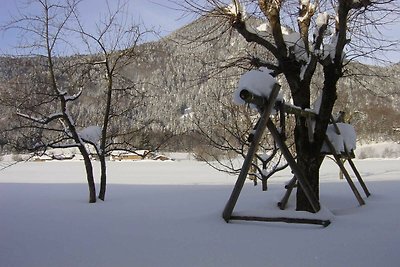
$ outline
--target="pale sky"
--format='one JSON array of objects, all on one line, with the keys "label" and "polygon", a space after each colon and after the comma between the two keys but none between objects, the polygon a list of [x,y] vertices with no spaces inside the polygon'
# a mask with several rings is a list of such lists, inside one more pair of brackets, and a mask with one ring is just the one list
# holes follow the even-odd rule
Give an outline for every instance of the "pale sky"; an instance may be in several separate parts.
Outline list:
[{"label": "pale sky", "polygon": [[[148,28],[152,28],[157,31],[162,35],[166,35],[188,23],[194,19],[193,15],[184,16],[184,12],[180,10],[175,10],[179,7],[175,4],[175,9],[170,7],[174,5],[168,0],[129,0],[129,8],[128,13],[134,17],[135,22],[139,22]],[[97,21],[101,15],[106,14],[106,0],[85,0],[79,5],[79,10],[82,16],[84,24],[89,26]],[[21,4],[27,0],[0,0],[0,26],[10,20],[10,15],[17,15],[17,4],[21,8]],[[5,33],[0,33],[0,54],[15,54],[14,47],[18,44],[15,32],[9,32]],[[385,32],[385,36],[394,39],[400,39],[400,22],[396,25],[387,25]],[[394,52],[386,53],[385,57],[389,59],[393,62],[400,62],[400,50]],[[119,0],[109,0],[111,7],[117,4]],[[183,2],[183,0],[172,0],[172,2]]]},{"label": "pale sky", "polygon": [[[133,17],[134,22],[143,25],[148,29],[153,29],[161,35],[166,35],[188,23],[194,19],[194,15],[186,15],[183,11],[179,10],[177,4],[169,3],[168,0],[129,0],[127,13]],[[83,0],[80,4],[78,9],[82,17],[84,25],[88,27],[94,26],[101,16],[107,13],[107,9],[106,0]],[[11,20],[12,15],[18,17],[18,10],[22,10],[22,13],[31,12],[31,10],[27,10],[22,8],[26,0],[0,0],[0,25],[3,25]],[[16,37],[16,33],[12,31],[0,33],[0,54],[11,54],[15,53],[14,47],[18,44]],[[118,3],[118,0],[108,0],[112,10],[114,10]]]}]

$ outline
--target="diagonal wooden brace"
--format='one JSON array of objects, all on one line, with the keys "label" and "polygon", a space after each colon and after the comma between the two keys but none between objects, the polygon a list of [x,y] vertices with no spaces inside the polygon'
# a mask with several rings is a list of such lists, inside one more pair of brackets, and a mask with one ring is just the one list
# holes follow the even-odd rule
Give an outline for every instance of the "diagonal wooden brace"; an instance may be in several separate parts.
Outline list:
[{"label": "diagonal wooden brace", "polygon": [[274,123],[270,119],[267,123],[267,126],[270,132],[277,144],[290,167],[299,184],[302,188],[304,193],[309,201],[312,208],[313,208],[314,212],[318,212],[320,209],[320,204],[317,198],[312,190],[310,185],[304,176],[296,161],[295,160],[284,141],[280,137],[280,135]]},{"label": "diagonal wooden brace", "polygon": [[345,152],[348,156],[348,158],[347,160],[349,164],[357,178],[367,197],[371,196],[370,195],[370,193],[367,187],[362,178],[355,165],[350,156],[349,156],[350,154],[345,144],[344,146]]},{"label": "diagonal wooden brace", "polygon": [[268,121],[270,121],[270,116],[280,89],[280,85],[276,84],[271,92],[270,96],[267,102],[262,107],[262,114],[258,123],[258,126],[256,130],[252,141],[242,167],[239,175],[229,199],[225,206],[222,216],[227,223],[231,218],[233,211],[245,182],[247,176],[254,157],[257,151],[260,142],[266,127]]},{"label": "diagonal wooden brace", "polygon": [[337,164],[343,173],[350,187],[358,201],[360,205],[360,206],[365,204],[365,203],[356,187],[351,178],[349,174],[343,164],[338,154],[337,153],[335,148],[327,136],[325,136],[325,141],[329,148],[331,152],[334,157]]}]

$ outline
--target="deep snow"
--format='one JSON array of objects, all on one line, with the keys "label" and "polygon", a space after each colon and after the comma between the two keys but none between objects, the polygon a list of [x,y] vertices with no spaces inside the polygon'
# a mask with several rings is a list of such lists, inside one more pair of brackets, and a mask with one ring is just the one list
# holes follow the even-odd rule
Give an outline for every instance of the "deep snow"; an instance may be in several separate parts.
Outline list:
[{"label": "deep snow", "polygon": [[[279,223],[233,222],[226,224],[221,217],[222,210],[231,192],[236,178],[214,171],[203,163],[186,160],[171,162],[110,162],[108,196],[105,202],[87,204],[87,192],[82,163],[77,161],[63,162],[40,162],[22,163],[0,172],[0,267],[65,266],[75,267],[162,266],[301,266],[400,266],[400,159],[394,160],[361,160],[355,161],[372,195],[366,201],[366,205],[360,207],[345,180],[338,180],[338,168],[329,160],[324,163],[321,175],[321,204],[333,214],[333,223],[327,227]],[[250,182],[246,184],[234,212],[243,215],[261,214],[266,215],[279,214],[276,203],[284,193],[283,184],[292,177],[288,169],[270,178],[269,192],[262,192]],[[295,213],[290,210],[283,214],[288,215]],[[288,208],[294,208],[291,201]]]}]

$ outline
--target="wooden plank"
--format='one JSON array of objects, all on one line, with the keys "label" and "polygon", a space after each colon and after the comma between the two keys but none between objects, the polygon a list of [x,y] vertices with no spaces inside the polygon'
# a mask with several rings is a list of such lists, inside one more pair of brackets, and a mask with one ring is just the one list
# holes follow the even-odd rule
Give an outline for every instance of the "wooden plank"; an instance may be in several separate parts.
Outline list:
[{"label": "wooden plank", "polygon": [[345,152],[348,156],[348,159],[347,159],[349,163],[360,184],[363,189],[363,190],[367,197],[368,197],[371,195],[359,172],[358,171],[353,161],[350,153],[347,148],[345,144],[344,145]]},{"label": "wooden plank", "polygon": [[284,141],[280,137],[280,135],[274,123],[270,119],[267,123],[267,128],[268,128],[286,160],[291,168],[293,173],[296,177],[300,186],[302,187],[303,191],[310,203],[315,213],[320,210],[320,204],[317,198],[311,188],[307,180],[305,179],[303,174],[294,158],[290,152]]},{"label": "wooden plank", "polygon": [[364,205],[365,203],[356,187],[351,178],[349,174],[343,164],[340,157],[339,156],[336,152],[336,150],[333,145],[330,141],[328,137],[329,136],[325,136],[325,140],[331,152],[334,157],[337,164],[343,173],[350,187],[357,199],[360,205]]},{"label": "wooden plank", "polygon": [[366,185],[363,180],[354,163],[351,158],[348,158],[349,165],[350,165],[360,184],[363,189],[363,190],[367,197],[369,197],[371,195]]},{"label": "wooden plank", "polygon": [[257,151],[260,142],[266,127],[267,122],[270,121],[270,116],[280,89],[280,85],[276,84],[271,92],[269,100],[265,104],[265,106],[259,108],[263,108],[262,114],[258,123],[258,126],[255,133],[248,152],[246,156],[241,170],[232,192],[228,201],[225,206],[222,216],[226,222],[229,222],[233,211],[236,204],[239,196],[244,184],[254,156]]},{"label": "wooden plank", "polygon": [[309,117],[313,118],[317,117],[317,115],[313,110],[309,109],[303,109],[299,107],[291,105],[286,104],[282,104],[284,105],[285,112],[289,114],[295,114],[299,116],[305,117]]},{"label": "wooden plank", "polygon": [[280,209],[283,210],[286,208],[287,203],[292,191],[296,184],[297,180],[295,176],[294,176],[285,187],[287,189],[284,196],[282,197],[281,201],[277,204]]},{"label": "wooden plank", "polygon": [[305,224],[309,224],[320,225],[326,227],[331,223],[330,220],[313,219],[303,218],[298,218],[278,217],[270,217],[250,216],[243,216],[233,215],[235,216],[231,216],[231,220],[255,221],[262,222],[281,222],[288,223]]}]

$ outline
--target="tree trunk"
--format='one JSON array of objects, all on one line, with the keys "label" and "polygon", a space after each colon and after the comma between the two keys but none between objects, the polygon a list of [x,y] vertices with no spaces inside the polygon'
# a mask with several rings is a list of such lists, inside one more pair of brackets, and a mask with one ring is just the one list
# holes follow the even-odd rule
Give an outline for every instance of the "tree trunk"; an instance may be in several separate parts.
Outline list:
[{"label": "tree trunk", "polygon": [[[316,148],[314,142],[310,142],[308,134],[308,129],[306,123],[306,119],[303,117],[297,119],[298,122],[295,129],[295,140],[297,155],[297,163],[301,172],[310,185],[311,189],[315,195],[318,201],[319,199],[319,171],[322,160],[319,152]],[[314,210],[301,187],[302,186],[298,186],[296,197],[296,210],[314,212]]]},{"label": "tree trunk", "polygon": [[[318,154],[314,155],[312,153],[308,154],[303,151],[297,154],[297,162],[300,169],[304,176],[307,180],[310,185],[311,189],[315,195],[319,202],[319,172],[323,157]],[[296,196],[296,210],[303,211],[314,212],[314,211],[301,186],[298,186]]]},{"label": "tree trunk", "polygon": [[89,155],[87,151],[84,147],[79,147],[80,152],[83,157],[84,161],[85,169],[87,177],[88,186],[89,190],[89,203],[95,203],[96,201],[96,192],[94,179],[93,168]]},{"label": "tree trunk", "polygon": [[105,198],[107,179],[106,159],[104,154],[100,155],[99,156],[101,167],[101,172],[100,185],[100,189],[98,198],[102,200],[103,202],[105,199]]},{"label": "tree trunk", "polygon": [[106,99],[106,103],[104,113],[102,130],[100,144],[100,151],[98,151],[98,154],[101,166],[100,190],[98,198],[104,201],[105,199],[106,188],[107,180],[106,157],[106,149],[107,133],[108,127],[111,117],[111,105],[113,93],[113,73],[111,65],[110,67],[110,62],[106,52],[105,51],[106,59],[106,70],[108,82],[107,84]]},{"label": "tree trunk", "polygon": [[[297,155],[297,162],[303,174],[308,181],[318,200],[319,198],[319,173],[323,158],[321,155],[320,151],[324,141],[327,127],[331,117],[334,104],[337,98],[336,91],[336,85],[338,80],[341,75],[340,68],[333,64],[330,64],[324,67],[324,86],[322,90],[322,104],[315,122],[315,131],[312,140],[310,142],[308,127],[305,117],[296,117],[295,140]],[[296,209],[300,211],[307,211],[314,212],[301,187],[298,187],[297,194],[297,204]],[[303,95],[300,95],[294,98],[295,104],[303,108],[309,108],[310,106],[308,92]]]}]

